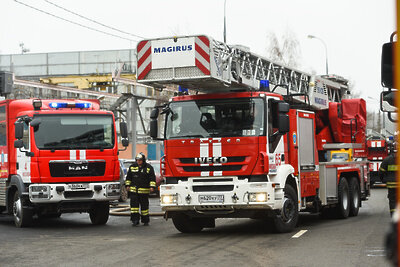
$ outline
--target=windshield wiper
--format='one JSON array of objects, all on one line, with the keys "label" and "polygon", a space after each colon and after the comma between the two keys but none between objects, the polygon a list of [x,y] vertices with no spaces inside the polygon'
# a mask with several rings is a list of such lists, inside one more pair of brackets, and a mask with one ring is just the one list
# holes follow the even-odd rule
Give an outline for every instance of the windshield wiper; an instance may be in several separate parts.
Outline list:
[{"label": "windshield wiper", "polygon": [[206,138],[202,135],[185,135],[181,136],[175,136],[171,138],[174,138],[178,139],[181,138]]}]

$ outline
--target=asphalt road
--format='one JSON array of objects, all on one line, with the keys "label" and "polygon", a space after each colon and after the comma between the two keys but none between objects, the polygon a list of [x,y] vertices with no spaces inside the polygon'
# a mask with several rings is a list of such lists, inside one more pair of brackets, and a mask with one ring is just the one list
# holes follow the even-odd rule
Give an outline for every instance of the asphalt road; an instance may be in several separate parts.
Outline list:
[{"label": "asphalt road", "polygon": [[[60,219],[37,220],[32,228],[19,229],[15,228],[11,217],[0,215],[0,266],[103,266],[107,265],[122,266],[252,266],[391,266],[385,261],[383,243],[384,235],[388,229],[390,219],[385,188],[373,189],[371,199],[363,203],[359,216],[343,220],[329,219],[320,219],[317,215],[302,214],[299,224],[294,232],[287,234],[276,234],[271,232],[262,221],[246,219],[217,219],[215,229],[209,229],[197,234],[182,234],[177,231],[170,220],[166,222],[161,217],[152,217],[150,226],[131,227],[128,217],[111,216],[107,226],[92,226],[87,214],[63,214]],[[152,199],[150,210],[158,211],[157,199]],[[308,230],[298,238],[292,237],[302,230]]]}]

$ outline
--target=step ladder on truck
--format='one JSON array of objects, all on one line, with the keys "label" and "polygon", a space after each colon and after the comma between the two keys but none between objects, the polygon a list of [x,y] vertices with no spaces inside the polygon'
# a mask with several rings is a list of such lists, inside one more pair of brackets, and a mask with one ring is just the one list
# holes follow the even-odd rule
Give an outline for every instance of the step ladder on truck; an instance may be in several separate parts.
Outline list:
[{"label": "step ladder on truck", "polygon": [[[230,46],[203,35],[165,38],[141,41],[137,48],[137,68],[138,82],[158,88],[173,84],[189,89],[196,94],[180,94],[172,98],[168,104],[155,107],[151,114],[150,126],[152,138],[164,141],[165,154],[161,162],[161,168],[166,182],[161,187],[161,207],[166,213],[166,218],[172,218],[175,227],[182,232],[197,232],[205,228],[215,227],[215,218],[237,217],[248,218],[270,218],[278,232],[289,232],[295,228],[300,211],[329,214],[344,218],[357,215],[362,200],[366,200],[369,195],[368,165],[366,160],[365,139],[366,114],[365,101],[361,99],[348,99],[347,81],[341,77],[332,75],[314,76],[273,62],[259,56],[242,46]],[[329,160],[328,152],[333,150],[351,151],[351,160]],[[161,132],[162,138],[158,136],[157,121],[160,113],[165,116],[165,127]]]}]

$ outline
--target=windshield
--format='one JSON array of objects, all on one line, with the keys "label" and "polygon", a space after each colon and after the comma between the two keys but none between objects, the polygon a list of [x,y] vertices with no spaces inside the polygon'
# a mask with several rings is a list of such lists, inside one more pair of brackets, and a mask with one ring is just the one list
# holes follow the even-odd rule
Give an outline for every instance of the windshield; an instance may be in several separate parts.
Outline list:
[{"label": "windshield", "polygon": [[114,148],[114,130],[112,116],[108,115],[86,115],[80,114],[78,115],[39,115],[34,118],[40,118],[41,122],[39,126],[34,127],[34,135],[36,146],[40,149],[97,149]]},{"label": "windshield", "polygon": [[212,137],[258,136],[264,134],[264,123],[263,100],[260,98],[245,98],[241,99],[205,100],[194,101],[174,102],[169,105],[171,110],[168,114],[166,122],[166,139],[177,138],[186,138],[195,137],[199,138]]}]

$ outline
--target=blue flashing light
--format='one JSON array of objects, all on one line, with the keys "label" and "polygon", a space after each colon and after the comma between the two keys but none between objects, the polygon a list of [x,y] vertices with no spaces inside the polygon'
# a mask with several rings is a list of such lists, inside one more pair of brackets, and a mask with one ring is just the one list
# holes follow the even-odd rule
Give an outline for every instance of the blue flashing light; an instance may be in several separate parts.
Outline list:
[{"label": "blue flashing light", "polygon": [[55,102],[51,102],[50,104],[49,102],[49,107],[52,108],[58,109],[63,108],[75,108],[86,109],[91,107],[91,103],[72,103],[58,102],[60,103]]},{"label": "blue flashing light", "polygon": [[186,92],[187,94],[188,90],[188,89],[184,87],[180,86],[179,87],[178,91],[181,92]]},{"label": "blue flashing light", "polygon": [[90,108],[91,107],[91,103],[76,103],[75,106],[77,108]]},{"label": "blue flashing light", "polygon": [[260,90],[266,89],[269,90],[269,80],[260,80]]}]

